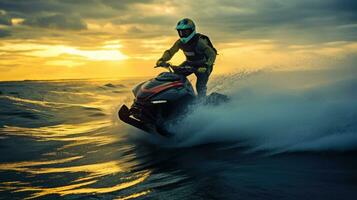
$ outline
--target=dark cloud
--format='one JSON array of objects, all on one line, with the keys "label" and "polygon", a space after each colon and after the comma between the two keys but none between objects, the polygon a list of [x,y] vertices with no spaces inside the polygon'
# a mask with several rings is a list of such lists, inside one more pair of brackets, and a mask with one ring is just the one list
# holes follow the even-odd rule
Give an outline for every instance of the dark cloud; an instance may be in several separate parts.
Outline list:
[{"label": "dark cloud", "polygon": [[11,36],[11,35],[10,31],[6,30],[0,29],[0,38]]},{"label": "dark cloud", "polygon": [[45,16],[26,19],[23,24],[33,26],[47,28],[55,29],[72,30],[82,30],[87,28],[87,27],[84,21],[80,18],[76,16],[57,14],[55,15]]},{"label": "dark cloud", "polygon": [[15,0],[17,1],[9,0],[1,0],[0,3],[0,8],[10,13],[24,16],[29,15],[31,15],[43,12],[63,12],[66,10],[64,6],[60,3],[56,1],[51,0],[45,1],[47,0]]},{"label": "dark cloud", "polygon": [[11,18],[11,17],[5,14],[1,14],[0,12],[0,25],[12,25]]},{"label": "dark cloud", "polygon": [[[8,16],[25,18],[24,24],[29,26],[51,28],[67,30],[82,30],[86,28],[85,21],[95,21],[103,23],[111,22],[117,26],[133,26],[126,32],[131,35],[120,35],[124,33],[114,33],[124,37],[131,38],[155,37],[175,34],[173,28],[179,18],[186,17],[191,17],[196,20],[199,30],[213,36],[214,41],[227,42],[237,40],[237,38],[260,39],[267,39],[283,41],[293,43],[325,42],[343,40],[357,40],[357,27],[353,24],[357,24],[357,1],[353,0],[271,0],[257,1],[235,0],[199,0],[195,1],[185,0],[175,0],[169,1],[161,0],[63,0],[0,0],[0,10],[5,10]],[[174,7],[173,13],[158,13],[158,10],[151,12],[149,5]],[[0,24],[9,25],[11,19],[0,16]],[[137,9],[136,4],[146,5],[146,10]]]},{"label": "dark cloud", "polygon": [[[352,39],[356,40],[357,36],[351,38],[351,29],[347,32],[340,31],[338,27],[345,25],[353,24],[357,24],[357,2],[353,0],[298,0],[290,1],[278,0],[256,1],[232,1],[224,0],[214,8],[207,8],[212,15],[202,15],[198,12],[193,15],[199,21],[202,26],[209,27],[213,27],[228,36],[233,35],[246,38],[256,38],[293,39],[301,40],[301,39],[321,41]],[[232,10],[237,9],[237,12],[224,12],[224,10]],[[354,30],[356,36],[357,30]]]},{"label": "dark cloud", "polygon": [[121,13],[117,13],[120,9],[122,11],[128,9],[132,4],[143,3],[149,3],[154,0],[135,0],[137,1],[129,0],[68,0],[7,0],[0,0],[0,9],[5,10],[14,14],[25,16],[34,16],[45,13],[60,14],[76,14],[82,17],[89,18],[105,17],[104,18],[112,17]]},{"label": "dark cloud", "polygon": [[128,24],[142,24],[149,25],[170,26],[174,27],[176,24],[176,22],[179,18],[175,16],[154,16],[136,15],[128,15],[124,17],[119,17],[111,21],[112,23],[117,25]]},{"label": "dark cloud", "polygon": [[121,1],[115,0],[101,0],[102,3],[108,6],[112,7],[116,9],[127,9],[130,5],[139,3],[148,4],[154,2],[154,0],[134,0],[136,1],[130,0],[119,0]]}]

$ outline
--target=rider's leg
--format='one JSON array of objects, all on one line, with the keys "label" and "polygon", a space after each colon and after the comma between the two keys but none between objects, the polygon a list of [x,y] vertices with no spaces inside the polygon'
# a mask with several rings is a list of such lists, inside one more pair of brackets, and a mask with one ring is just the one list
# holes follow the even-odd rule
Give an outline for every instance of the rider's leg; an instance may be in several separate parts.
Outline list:
[{"label": "rider's leg", "polygon": [[211,71],[209,68],[205,73],[200,73],[196,72],[195,74],[197,78],[196,85],[196,90],[199,98],[205,97],[206,96],[207,88],[207,82],[208,82]]}]

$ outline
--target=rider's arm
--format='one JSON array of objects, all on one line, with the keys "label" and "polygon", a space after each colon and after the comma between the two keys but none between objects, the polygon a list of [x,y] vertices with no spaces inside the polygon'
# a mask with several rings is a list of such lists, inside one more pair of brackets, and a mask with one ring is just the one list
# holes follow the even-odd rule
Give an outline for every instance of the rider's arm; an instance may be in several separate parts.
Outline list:
[{"label": "rider's arm", "polygon": [[199,39],[198,43],[198,47],[197,45],[199,51],[203,52],[206,58],[206,63],[205,61],[206,66],[212,66],[214,63],[216,58],[216,54],[214,50],[208,45],[206,40],[202,39]]},{"label": "rider's arm", "polygon": [[165,61],[169,61],[175,54],[179,49],[179,41],[178,39],[170,49],[166,50],[160,59],[160,60]]}]

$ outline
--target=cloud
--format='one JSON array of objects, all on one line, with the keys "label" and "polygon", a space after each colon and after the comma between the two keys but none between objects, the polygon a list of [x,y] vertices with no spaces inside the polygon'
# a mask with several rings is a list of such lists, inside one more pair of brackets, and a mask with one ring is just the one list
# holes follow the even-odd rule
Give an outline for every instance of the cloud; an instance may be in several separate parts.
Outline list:
[{"label": "cloud", "polygon": [[[218,4],[214,1],[208,1],[201,10],[205,11],[194,12],[193,16],[199,23],[200,27],[205,27],[205,29],[216,33],[216,35],[224,35],[227,40],[233,37],[246,38],[261,38],[281,40],[288,42],[322,42],[338,40],[356,40],[357,38],[346,32],[338,30],[338,26],[352,24],[356,24],[357,14],[356,2],[352,0],[317,0],[313,1],[303,0],[286,1],[280,0],[252,1],[233,1],[223,0]],[[356,35],[357,29],[349,29]],[[194,5],[197,10],[199,5]]]},{"label": "cloud", "polygon": [[[171,36],[176,34],[173,30],[176,21],[183,17],[191,17],[196,20],[199,30],[213,36],[215,42],[221,43],[234,41],[238,38],[253,39],[270,39],[288,43],[294,43],[325,42],[341,40],[357,40],[357,27],[352,25],[357,24],[357,3],[353,0],[293,0],[289,1],[281,0],[250,1],[238,0],[199,0],[195,1],[185,0],[174,0],[170,1],[158,0],[79,0],[75,1],[65,0],[20,0],[16,1],[8,0],[1,0],[0,5],[1,9],[5,10],[10,16],[24,18],[25,24],[37,27],[53,28],[67,30],[84,30],[87,22],[102,24],[111,22],[118,31],[113,33],[105,29],[101,31],[110,35],[131,38],[151,38],[163,36]],[[129,36],[126,32],[128,25],[142,31],[131,31]]]},{"label": "cloud", "polygon": [[154,0],[119,0],[121,1],[113,0],[78,0],[74,1],[70,0],[19,0],[15,1],[11,0],[0,0],[0,8],[5,10],[13,14],[20,15],[21,17],[26,16],[35,16],[39,14],[47,13],[58,14],[77,14],[83,17],[88,18],[105,18],[112,17],[116,15],[121,14],[117,11],[124,11],[134,4],[143,3],[149,3]]},{"label": "cloud", "polygon": [[7,30],[0,29],[0,38],[2,38],[7,37],[11,35],[11,32]]},{"label": "cloud", "polygon": [[85,22],[80,18],[76,16],[57,14],[55,15],[37,17],[29,19],[26,19],[23,24],[33,26],[47,28],[55,29],[72,30],[82,30],[87,28],[87,26]]},{"label": "cloud", "polygon": [[[357,43],[357,0],[270,0],[258,1],[234,0],[123,0],[0,0],[0,47],[2,42],[17,43],[25,43],[29,41],[33,43],[54,46],[62,45],[75,47],[79,50],[93,50],[103,45],[106,41],[119,40],[122,45],[121,52],[129,57],[126,61],[131,66],[142,66],[155,59],[178,38],[177,33],[174,28],[178,20],[185,17],[191,18],[196,22],[199,32],[207,34],[221,53],[217,60],[217,65],[229,65],[233,68],[240,67],[246,59],[245,65],[249,68],[254,64],[261,66],[278,64],[290,59],[300,61],[302,57],[309,55],[314,58],[319,57],[333,57],[344,48],[338,46],[336,42],[342,42],[347,45]],[[9,53],[2,56],[10,62],[25,63],[21,56],[26,52],[18,52],[19,56],[10,60]],[[66,64],[74,58],[66,58]],[[44,68],[47,63],[41,60]],[[343,55],[347,55],[346,51],[342,51]],[[327,47],[326,43],[333,44]],[[129,70],[135,71],[137,67]],[[28,60],[34,59],[29,56]],[[83,67],[88,66],[87,62]]]},{"label": "cloud", "polygon": [[10,25],[8,26],[12,25],[11,19],[12,18],[5,13],[6,12],[1,12],[1,9],[0,12],[0,25]]}]

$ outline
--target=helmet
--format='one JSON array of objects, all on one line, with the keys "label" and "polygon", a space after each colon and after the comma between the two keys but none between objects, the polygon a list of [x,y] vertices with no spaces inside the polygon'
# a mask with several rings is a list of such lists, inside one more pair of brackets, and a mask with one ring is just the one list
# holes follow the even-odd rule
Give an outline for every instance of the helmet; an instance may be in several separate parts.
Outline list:
[{"label": "helmet", "polygon": [[181,42],[186,43],[193,38],[193,37],[196,33],[195,26],[194,22],[191,19],[185,18],[181,20],[177,23],[176,30],[177,30],[180,37]]}]

